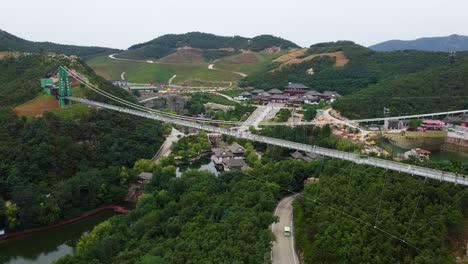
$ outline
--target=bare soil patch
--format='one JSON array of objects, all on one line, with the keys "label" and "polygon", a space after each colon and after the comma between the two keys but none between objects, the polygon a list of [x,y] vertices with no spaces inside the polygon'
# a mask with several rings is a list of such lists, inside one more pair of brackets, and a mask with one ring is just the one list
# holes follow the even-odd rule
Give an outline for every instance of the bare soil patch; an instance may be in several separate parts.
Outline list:
[{"label": "bare soil patch", "polygon": [[57,110],[61,109],[59,104],[57,100],[52,97],[47,99],[41,100],[31,101],[30,103],[14,108],[13,110],[17,115],[22,116],[39,116],[43,114],[44,112],[48,111]]},{"label": "bare soil patch", "polygon": [[100,76],[107,80],[111,80],[112,78],[112,77],[111,73],[107,70],[103,68],[99,67],[95,67],[97,68],[94,68],[95,73]]},{"label": "bare soil patch", "polygon": [[160,63],[175,64],[202,64],[204,63],[204,59],[202,55],[202,53],[199,49],[187,48],[181,48],[174,53],[167,56],[163,58],[159,61]]},{"label": "bare soil patch", "polygon": [[305,49],[298,49],[294,50],[291,52],[287,54],[283,55],[273,61],[275,62],[284,63],[296,58],[305,54],[307,50],[307,48],[303,48]]},{"label": "bare soil patch", "polygon": [[335,67],[342,67],[346,65],[349,61],[346,57],[344,53],[341,51],[329,53],[314,54],[306,57],[304,58],[297,58],[304,55],[307,50],[308,49],[301,49],[288,54],[282,56],[273,61],[278,62],[282,63],[281,64],[279,68],[281,68],[288,65],[295,64],[304,63],[302,62],[310,61],[317,57],[321,57],[325,56],[334,57],[336,58]]},{"label": "bare soil patch", "polygon": [[9,56],[16,56],[20,54],[18,52],[4,51],[0,51],[0,59],[2,59]]}]

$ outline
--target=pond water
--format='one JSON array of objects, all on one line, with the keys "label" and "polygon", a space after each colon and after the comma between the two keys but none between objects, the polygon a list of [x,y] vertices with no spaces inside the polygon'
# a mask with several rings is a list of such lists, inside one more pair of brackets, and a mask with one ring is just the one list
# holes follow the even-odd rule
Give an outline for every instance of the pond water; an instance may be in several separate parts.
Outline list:
[{"label": "pond water", "polygon": [[200,170],[206,170],[216,175],[216,177],[219,173],[219,172],[216,168],[214,163],[211,159],[210,157],[204,157],[199,160],[190,164],[184,165],[179,165],[176,169],[176,176],[179,177],[181,176],[183,172],[189,170],[193,169]]},{"label": "pond water", "polygon": [[46,264],[68,254],[74,254],[76,244],[81,235],[90,231],[95,226],[116,214],[111,211],[105,211],[78,222],[69,225],[19,238],[0,242],[0,264]]},{"label": "pond water", "polygon": [[[74,254],[77,241],[84,234],[88,232],[95,226],[116,214],[110,211],[106,211],[85,219],[79,222],[54,229],[11,240],[0,242],[0,264],[46,264],[68,254]],[[206,170],[216,175],[220,174],[209,157],[205,157],[190,164],[178,166],[176,171],[177,177],[180,177],[184,171],[192,169],[202,170]]]},{"label": "pond water", "polygon": [[[434,152],[430,155],[430,159],[436,161],[448,160],[465,161],[465,163],[468,159],[468,154],[466,153],[452,151],[446,150],[440,150],[436,152]],[[398,147],[391,144],[387,142],[381,141],[379,141],[377,145],[387,150],[392,156],[396,156],[398,154],[406,152],[407,150]]]}]

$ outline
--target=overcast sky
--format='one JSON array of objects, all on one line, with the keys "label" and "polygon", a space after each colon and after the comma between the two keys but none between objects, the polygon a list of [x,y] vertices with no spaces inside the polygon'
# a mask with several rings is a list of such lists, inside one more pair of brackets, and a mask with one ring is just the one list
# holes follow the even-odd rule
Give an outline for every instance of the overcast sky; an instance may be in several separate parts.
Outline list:
[{"label": "overcast sky", "polygon": [[391,39],[413,39],[426,36],[444,36],[452,34],[468,35],[468,0],[296,0],[236,0],[232,1],[212,0],[89,0],[68,1],[48,0],[2,0],[2,13],[0,17],[0,28],[25,39],[37,41],[48,41],[67,44],[105,46],[124,49],[134,44],[144,42],[164,34],[196,31],[213,33],[221,35],[237,35],[252,37],[261,34],[271,34],[285,38],[303,46],[325,41],[350,40],[366,46]]}]

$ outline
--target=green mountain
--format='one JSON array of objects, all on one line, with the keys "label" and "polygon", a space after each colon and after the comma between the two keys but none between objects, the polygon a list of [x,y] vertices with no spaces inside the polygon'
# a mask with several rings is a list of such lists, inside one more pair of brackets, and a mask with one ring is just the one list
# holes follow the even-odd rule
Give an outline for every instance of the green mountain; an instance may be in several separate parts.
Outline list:
[{"label": "green mountain", "polygon": [[60,54],[71,55],[75,55],[81,57],[86,57],[98,55],[114,53],[120,51],[116,49],[97,47],[87,47],[71,45],[65,45],[48,42],[35,42],[27,40],[20,38],[0,29],[0,51],[10,51],[29,52],[34,53],[43,52],[51,52]]},{"label": "green mountain", "polygon": [[412,50],[435,51],[443,51],[447,52],[458,51],[468,51],[468,36],[456,35],[451,35],[444,37],[435,37],[421,38],[414,40],[410,40],[406,41],[402,40],[391,40],[376,44],[369,47],[370,49],[378,51]]},{"label": "green mountain", "polygon": [[176,52],[178,48],[189,47],[203,50],[205,59],[212,59],[232,55],[242,49],[246,50],[259,51],[272,47],[280,47],[281,49],[298,48],[299,46],[292,42],[281,38],[269,35],[263,35],[252,38],[247,38],[239,36],[229,37],[197,32],[182,34],[167,34],[147,42],[131,46],[128,50],[117,55],[117,57],[131,59],[137,59],[142,60],[149,59],[154,60],[162,58]]},{"label": "green mountain", "polygon": [[[289,82],[296,82],[303,83],[310,87],[321,91],[326,90],[334,90],[344,95],[352,93],[385,79],[399,75],[417,72],[436,66],[445,65],[449,65],[449,54],[438,52],[407,51],[385,52],[377,52],[348,41],[343,41],[334,43],[323,43],[314,45],[309,48],[306,53],[298,58],[302,58],[316,54],[322,54],[334,52],[342,52],[348,61],[344,66],[338,67],[334,66],[336,62],[334,57],[324,56],[323,57],[317,56],[312,60],[280,67],[280,63],[274,63],[260,72],[251,75],[241,81],[241,86],[252,86],[258,88],[284,87]],[[307,72],[311,67],[314,71],[313,76]]]}]

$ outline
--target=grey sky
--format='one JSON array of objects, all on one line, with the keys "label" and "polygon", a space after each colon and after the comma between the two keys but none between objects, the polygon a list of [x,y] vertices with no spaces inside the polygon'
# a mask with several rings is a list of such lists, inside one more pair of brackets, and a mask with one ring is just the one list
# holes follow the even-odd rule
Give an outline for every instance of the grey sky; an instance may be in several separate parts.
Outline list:
[{"label": "grey sky", "polygon": [[468,1],[464,0],[296,0],[236,0],[232,1],[212,0],[168,0],[164,1],[150,0],[87,0],[69,1],[47,0],[2,0],[2,14],[0,18],[0,28],[20,37],[36,41],[49,41],[67,44],[105,46],[125,49],[134,44],[150,40],[158,36],[169,33],[183,33],[193,31],[207,32],[222,35],[239,35],[250,37],[261,34],[271,34],[291,40],[302,46],[308,46],[317,42],[341,40],[351,40],[366,46],[390,39],[412,39],[425,36],[443,36],[453,34],[468,35]]}]

